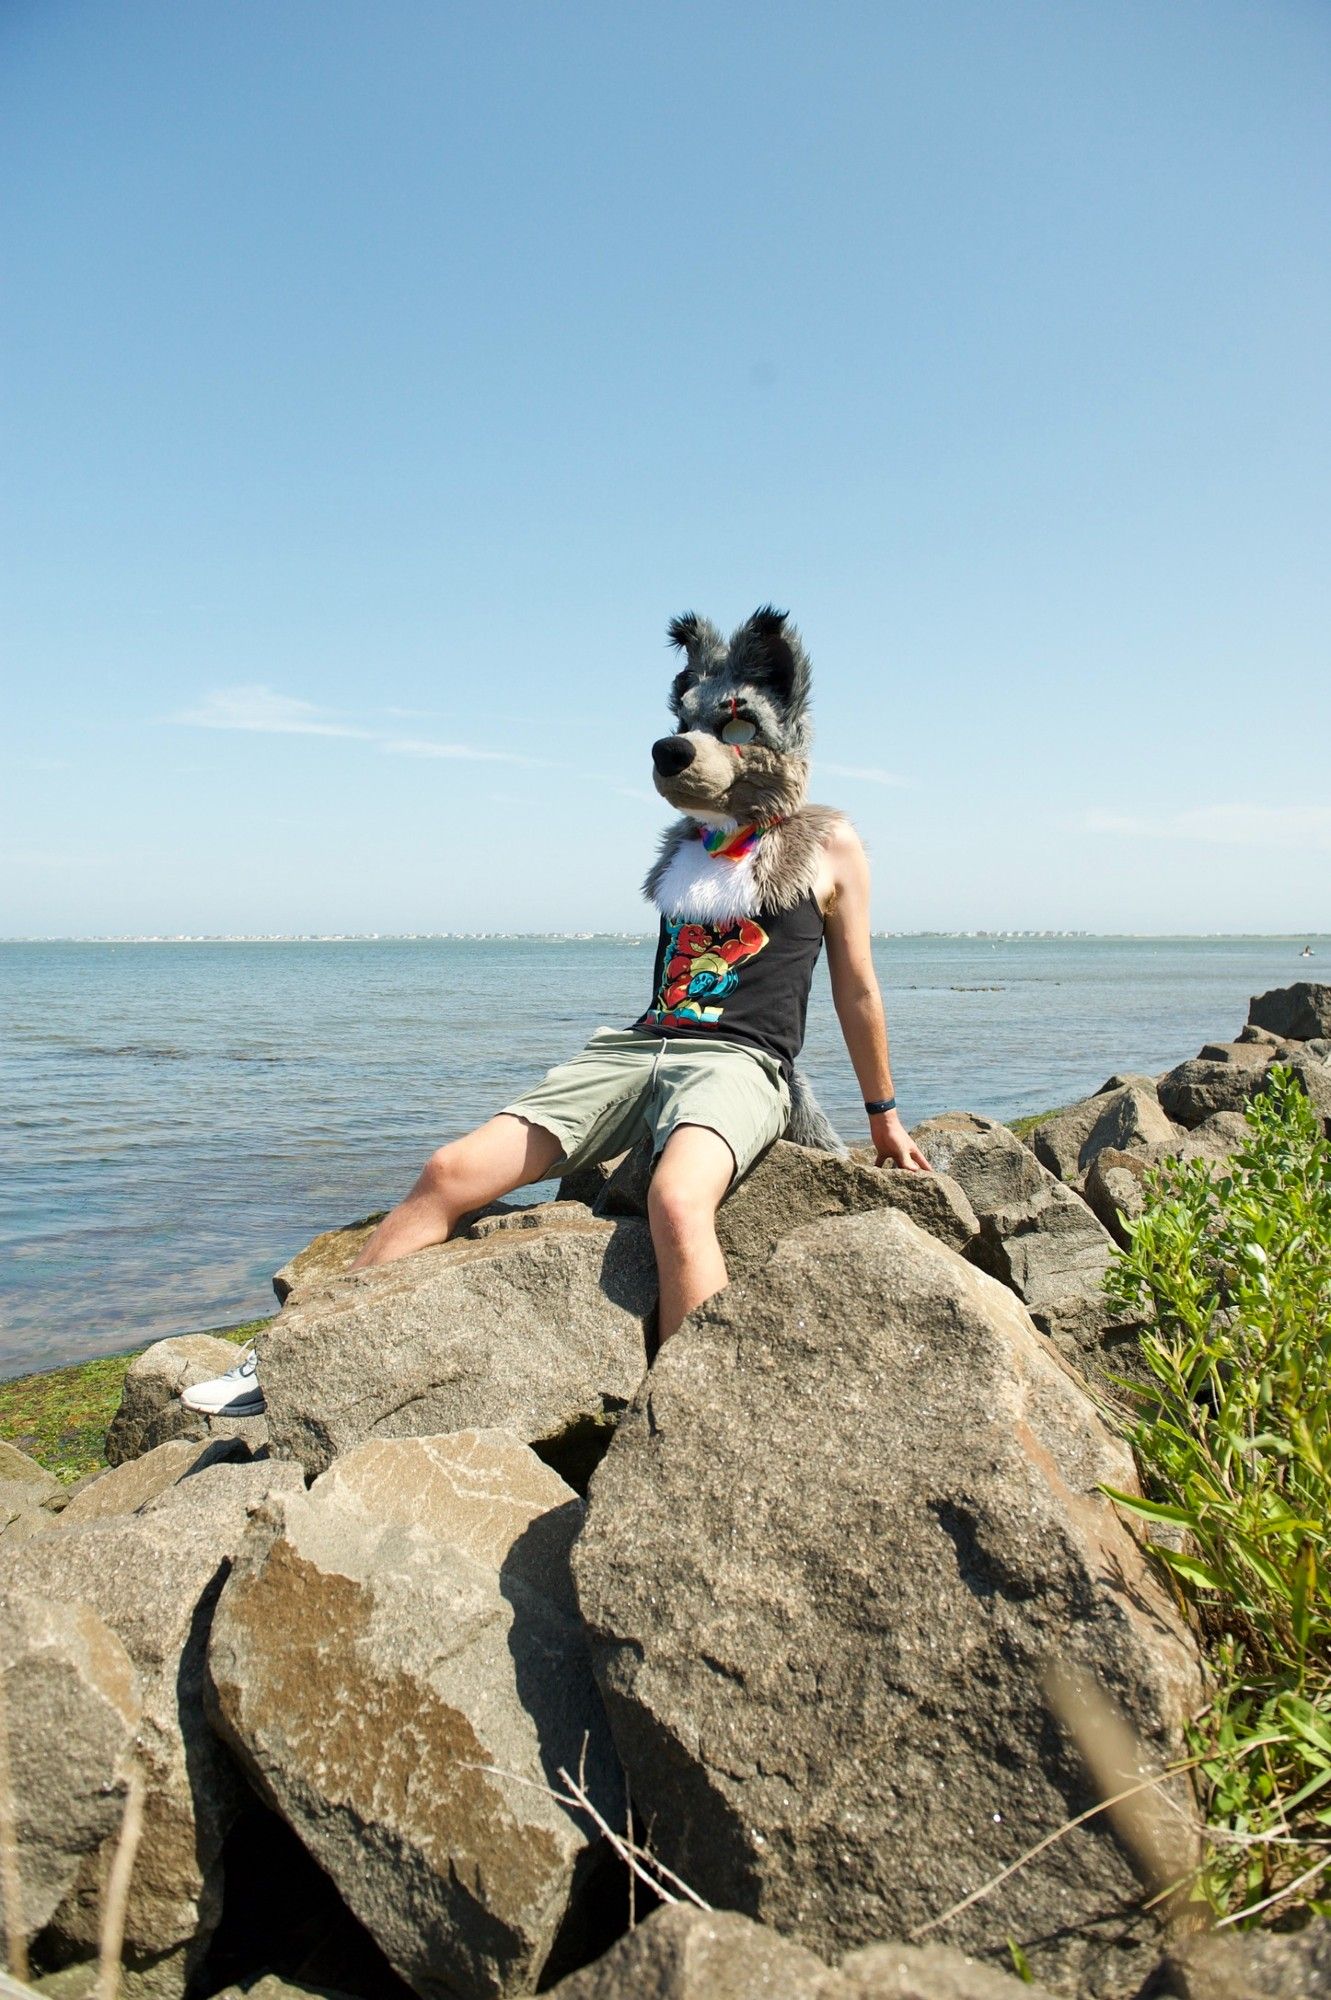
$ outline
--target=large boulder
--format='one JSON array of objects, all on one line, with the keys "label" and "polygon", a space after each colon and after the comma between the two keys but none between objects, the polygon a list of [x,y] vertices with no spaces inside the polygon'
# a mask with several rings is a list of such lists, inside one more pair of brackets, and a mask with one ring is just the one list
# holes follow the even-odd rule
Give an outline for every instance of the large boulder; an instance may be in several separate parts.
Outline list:
[{"label": "large boulder", "polygon": [[8,1538],[12,1530],[28,1516],[42,1516],[41,1525],[49,1518],[53,1520],[65,1506],[68,1497],[66,1489],[43,1468],[12,1444],[0,1439],[0,1541]]},{"label": "large boulder", "polygon": [[1095,1157],[1086,1176],[1084,1191],[1086,1201],[1097,1218],[1122,1247],[1130,1241],[1129,1226],[1145,1213],[1147,1163],[1137,1155],[1108,1147]]},{"label": "large boulder", "polygon": [[241,1440],[254,1452],[267,1440],[263,1415],[241,1418],[213,1417],[189,1410],[180,1400],[181,1390],[230,1371],[238,1362],[242,1351],[235,1343],[213,1335],[199,1334],[168,1338],[152,1344],[132,1362],[125,1377],[120,1405],[107,1433],[106,1454],[109,1465],[119,1465],[177,1438],[200,1443],[216,1439]]},{"label": "large boulder", "polygon": [[1267,1030],[1283,1040],[1302,1041],[1331,1037],[1331,985],[1308,982],[1296,982],[1285,988],[1274,989],[1250,999],[1248,1021],[1250,1026]]},{"label": "large boulder", "polygon": [[119,1831],[130,1758],[141,1707],[137,1674],[122,1643],[89,1607],[0,1589],[0,1689],[9,1767],[9,1803],[14,1815],[13,1859],[19,1893],[12,1908],[7,1902],[7,1871],[0,1866],[0,1937],[29,1941],[46,1926],[73,1885],[83,1863]]},{"label": "large boulder", "polygon": [[[908,1937],[1096,1800],[1045,1684],[1052,1665],[1084,1669],[1131,1720],[1150,1759],[1168,1757],[1200,1689],[1195,1655],[1165,1593],[1101,1489],[1133,1485],[1133,1462],[1011,1294],[891,1210],[822,1223],[785,1239],[763,1271],[712,1299],[664,1346],[596,1475],[573,1567],[616,1742],[657,1853],[707,1900],[768,1921],[827,1958],[879,1939]],[[1155,1947],[1132,1869],[1109,1826],[1089,1820],[948,1924],[937,1939],[1002,1960],[1011,1935],[1056,1990],[1120,1995],[1141,1979]],[[1107,1933],[1140,1947],[1110,1961],[1099,1950]]]},{"label": "large boulder", "polygon": [[[0,1585],[71,1606],[88,1606],[119,1637],[139,1676],[143,1706],[137,1748],[147,1781],[144,1830],[131,1885],[126,1923],[125,1957],[133,1992],[149,2000],[180,2000],[221,1912],[221,1843],[240,1798],[239,1780],[203,1714],[202,1684],[208,1623],[229,1562],[244,1533],[250,1509],[276,1490],[301,1487],[296,1467],[262,1464],[214,1466],[167,1489],[139,1512],[92,1519],[0,1550]],[[97,1950],[99,1909],[109,1855],[105,1845],[87,1860],[51,1922],[50,1949],[58,1958],[87,1959]]]},{"label": "large boulder", "polygon": [[503,1229],[475,1240],[461,1239],[297,1293],[258,1339],[271,1448],[299,1459],[310,1473],[322,1472],[338,1454],[368,1439],[430,1435],[474,1427],[504,1427],[559,1464],[561,1450],[578,1451],[588,1430],[612,1425],[646,1368],[644,1324],[656,1298],[656,1273],[649,1232],[642,1222],[594,1222],[578,1228]]},{"label": "large boulder", "polygon": [[1037,1158],[1063,1182],[1078,1186],[1097,1155],[1109,1147],[1133,1153],[1148,1145],[1175,1143],[1180,1135],[1162,1109],[1154,1086],[1127,1085],[1091,1097],[1056,1114],[1035,1128],[1030,1139]]},{"label": "large boulder", "polygon": [[1039,1327],[1075,1368],[1108,1381],[1131,1363],[1130,1347],[1137,1329],[1115,1322],[1104,1299],[1103,1282],[1114,1247],[1112,1236],[1079,1195],[1057,1179],[1010,1129],[994,1120],[967,1113],[948,1113],[917,1126],[912,1135],[925,1153],[960,1183],[978,1217],[981,1237],[968,1253],[971,1260],[1018,1294]]},{"label": "large boulder", "polygon": [[1171,1121],[1190,1130],[1219,1113],[1241,1113],[1263,1084],[1267,1066],[1265,1062],[1245,1063],[1212,1060],[1196,1057],[1179,1064],[1158,1079],[1159,1102]]},{"label": "large boulder", "polygon": [[219,1729],[400,1972],[422,1997],[530,1993],[578,1915],[601,1845],[595,1828],[551,1794],[560,1768],[585,1774],[586,1790],[602,1813],[622,1822],[625,1797],[571,1592],[567,1556],[583,1514],[579,1498],[518,1439],[493,1430],[448,1437],[372,1441],[345,1455],[311,1488],[256,1521],[219,1603],[210,1644],[211,1703]]},{"label": "large boulder", "polygon": [[[873,1151],[862,1147],[849,1154],[836,1154],[780,1140],[773,1145],[727,1195],[717,1213],[717,1235],[732,1276],[749,1264],[764,1262],[781,1236],[817,1219],[890,1207],[902,1209],[926,1231],[962,1251],[978,1234],[978,1220],[960,1187],[943,1172],[928,1174],[876,1166]],[[598,1199],[598,1213],[645,1216],[651,1165],[650,1142],[643,1141],[621,1159]]]}]

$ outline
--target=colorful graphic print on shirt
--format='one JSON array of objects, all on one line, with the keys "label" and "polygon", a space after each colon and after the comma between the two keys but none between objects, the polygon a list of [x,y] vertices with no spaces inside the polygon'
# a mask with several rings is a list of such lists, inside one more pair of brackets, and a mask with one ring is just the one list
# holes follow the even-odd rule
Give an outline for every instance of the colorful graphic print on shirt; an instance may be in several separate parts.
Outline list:
[{"label": "colorful graphic print on shirt", "polygon": [[763,949],[769,941],[767,932],[749,917],[711,925],[678,919],[667,920],[661,983],[654,1004],[644,1017],[644,1023],[662,1026],[717,1026],[723,1017],[723,997],[735,991],[740,983],[740,967]]}]

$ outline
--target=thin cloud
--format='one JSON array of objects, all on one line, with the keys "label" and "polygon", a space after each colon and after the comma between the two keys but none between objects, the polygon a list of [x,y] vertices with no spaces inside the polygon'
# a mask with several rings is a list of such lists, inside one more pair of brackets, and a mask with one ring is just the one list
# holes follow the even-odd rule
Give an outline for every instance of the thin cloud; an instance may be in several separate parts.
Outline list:
[{"label": "thin cloud", "polygon": [[[297,735],[371,742],[386,754],[480,762],[492,762],[536,766],[545,760],[468,744],[403,737],[383,729],[352,724],[338,719],[337,712],[280,693],[264,685],[254,684],[211,691],[192,707],[169,718],[174,724],[207,729],[278,735]],[[410,711],[387,710],[388,714],[404,714]]]},{"label": "thin cloud", "polygon": [[305,701],[280,694],[266,686],[254,684],[213,691],[194,706],[171,718],[176,724],[220,730],[232,730],[271,734],[289,734],[374,740],[376,732],[337,721],[327,711]]},{"label": "thin cloud", "polygon": [[1137,815],[1090,811],[1083,820],[1088,831],[1116,836],[1228,846],[1296,847],[1331,850],[1331,806],[1299,805],[1272,807],[1232,803],[1182,810],[1159,815]]},{"label": "thin cloud", "polygon": [[517,753],[487,749],[460,743],[383,737],[378,739],[382,750],[390,754],[427,758],[485,762],[497,762],[529,766],[542,765],[545,761]]},{"label": "thin cloud", "polygon": [[909,781],[901,776],[876,767],[850,766],[818,759],[817,768],[820,773],[896,788],[905,787]]}]

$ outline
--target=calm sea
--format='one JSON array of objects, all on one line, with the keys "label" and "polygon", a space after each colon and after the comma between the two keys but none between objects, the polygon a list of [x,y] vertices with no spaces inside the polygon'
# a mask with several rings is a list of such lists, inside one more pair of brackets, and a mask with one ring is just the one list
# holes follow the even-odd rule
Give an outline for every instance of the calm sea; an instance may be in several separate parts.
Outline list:
[{"label": "calm sea", "polygon": [[[652,952],[646,941],[600,938],[160,944],[0,944],[0,1377],[113,1351],[150,1339],[271,1311],[270,1273],[316,1232],[392,1203],[436,1144],[476,1123],[580,1044],[598,1023],[625,1023],[646,1004]],[[1123,940],[899,938],[875,946],[888,1007],[898,1092],[908,1122],[957,1106],[1008,1118],[1084,1096],[1116,1069],[1157,1071],[1243,1024],[1249,995],[1326,968],[1331,940],[1313,940],[1317,958],[1301,962],[1302,939]],[[863,1118],[820,968],[803,1064],[843,1134],[860,1137]]]}]

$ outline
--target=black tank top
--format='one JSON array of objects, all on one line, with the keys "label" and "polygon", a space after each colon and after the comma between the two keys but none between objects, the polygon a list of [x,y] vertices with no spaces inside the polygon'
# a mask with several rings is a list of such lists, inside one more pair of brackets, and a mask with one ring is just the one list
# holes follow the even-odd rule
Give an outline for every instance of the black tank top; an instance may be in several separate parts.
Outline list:
[{"label": "black tank top", "polygon": [[652,1003],[633,1026],[654,1035],[702,1040],[713,1037],[747,1043],[777,1059],[788,1082],[804,1038],[809,991],[824,935],[824,918],[812,890],[791,908],[718,923],[662,918],[654,966]]}]

